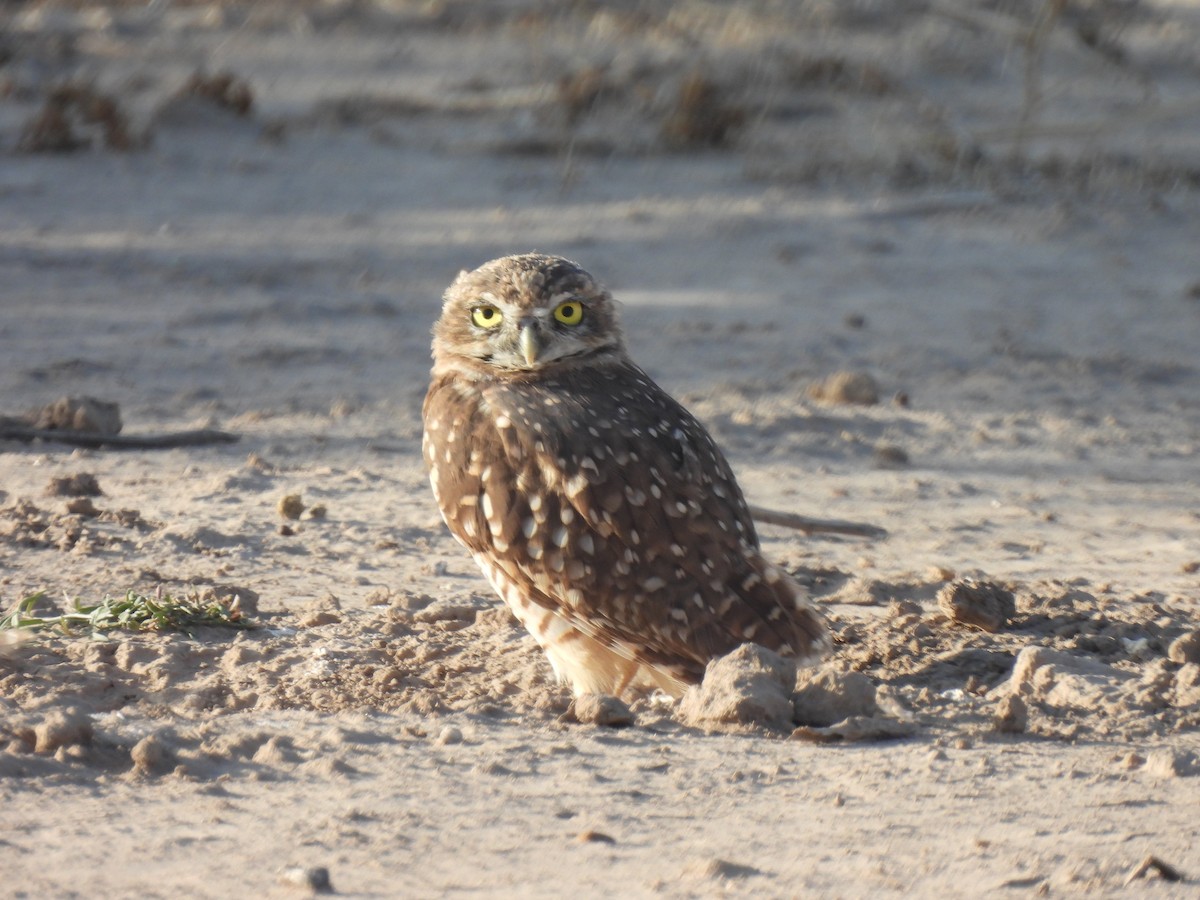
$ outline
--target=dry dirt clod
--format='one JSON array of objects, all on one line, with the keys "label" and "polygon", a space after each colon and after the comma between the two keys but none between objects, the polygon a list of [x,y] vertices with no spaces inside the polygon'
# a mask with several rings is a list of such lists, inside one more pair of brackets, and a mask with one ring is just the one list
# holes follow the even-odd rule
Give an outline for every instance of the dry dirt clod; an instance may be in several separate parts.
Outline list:
[{"label": "dry dirt clod", "polygon": [[61,748],[90,745],[93,737],[93,728],[88,714],[82,710],[71,708],[59,710],[53,710],[47,714],[44,720],[35,726],[35,752],[42,754],[53,753]]},{"label": "dry dirt clod", "polygon": [[52,430],[65,430],[114,435],[120,433],[123,425],[118,404],[87,396],[77,397],[64,396],[30,415],[29,419],[34,428]]},{"label": "dry dirt clod", "polygon": [[1200,664],[1200,631],[1190,631],[1181,635],[1172,642],[1168,649],[1168,659],[1173,662],[1181,664],[1193,663]]},{"label": "dry dirt clod", "polygon": [[300,626],[310,628],[340,622],[342,618],[340,601],[334,595],[329,594],[319,600],[312,602],[309,607],[300,618]]},{"label": "dry dirt clod", "polygon": [[86,83],[64,83],[51,89],[41,110],[25,124],[17,144],[17,151],[24,153],[65,153],[92,148],[105,148],[118,151],[131,151],[146,143],[145,137],[136,140],[129,129],[127,116],[117,101]]},{"label": "dry dirt clod", "polygon": [[91,473],[78,473],[73,475],[51,477],[45,492],[48,496],[67,497],[94,497],[104,495],[95,475]]},{"label": "dry dirt clod", "polygon": [[181,90],[180,94],[204,99],[239,116],[248,116],[253,106],[253,91],[245,80],[229,72],[224,71],[209,75],[199,72],[194,73]]},{"label": "dry dirt clod", "polygon": [[694,860],[686,865],[681,873],[681,878],[700,880],[724,880],[750,877],[763,874],[761,871],[751,866],[743,865],[714,857]]},{"label": "dry dirt clod", "polygon": [[279,872],[278,879],[282,885],[311,891],[315,893],[334,893],[329,871],[325,866],[307,867],[298,866],[284,868]]},{"label": "dry dirt clod", "polygon": [[162,742],[154,735],[147,735],[135,744],[130,752],[132,762],[139,773],[154,775],[159,775],[174,768],[174,763]]},{"label": "dry dirt clod", "polygon": [[662,126],[662,136],[668,145],[680,148],[717,147],[726,145],[745,121],[745,110],[726,103],[721,89],[701,73],[695,72],[685,78],[680,87],[674,108],[665,119]]},{"label": "dry dirt clod", "polygon": [[100,512],[89,497],[77,497],[68,501],[66,505],[66,509],[68,513],[88,518],[94,518],[100,515]]},{"label": "dry dirt clod", "polygon": [[812,399],[833,404],[864,405],[873,405],[879,402],[880,390],[879,385],[871,375],[864,372],[838,371],[809,387],[808,394]]},{"label": "dry dirt clod", "polygon": [[1016,734],[1024,732],[1028,725],[1028,708],[1022,699],[1014,694],[1010,694],[1001,698],[996,707],[993,717],[993,727],[998,733]]},{"label": "dry dirt clod", "polygon": [[1147,754],[1143,771],[1152,777],[1162,779],[1170,779],[1185,775],[1188,770],[1188,759],[1168,748],[1154,750]]},{"label": "dry dirt clod", "polygon": [[697,727],[732,726],[757,726],[779,729],[791,727],[794,711],[791,695],[796,677],[794,663],[758,645],[747,643],[724,656],[708,662],[702,684],[689,687],[680,702],[677,715],[684,723]]},{"label": "dry dirt clod", "polygon": [[877,712],[876,689],[874,683],[867,676],[857,672],[818,671],[802,670],[799,676],[797,688],[793,698],[795,721],[802,725],[826,727],[853,716],[873,716]]},{"label": "dry dirt clod", "polygon": [[634,724],[635,718],[629,707],[620,699],[611,695],[585,694],[574,699],[565,717],[573,718],[579,724],[590,724],[605,727],[624,727]]},{"label": "dry dirt clod", "polygon": [[301,494],[290,494],[281,498],[277,505],[278,512],[282,517],[292,520],[298,520],[304,512],[305,508]]},{"label": "dry dirt clod", "polygon": [[1015,600],[1011,591],[991,582],[977,582],[969,580],[961,580],[948,585],[938,592],[937,599],[940,609],[952,622],[977,627],[990,633],[1000,632],[1016,612]]}]

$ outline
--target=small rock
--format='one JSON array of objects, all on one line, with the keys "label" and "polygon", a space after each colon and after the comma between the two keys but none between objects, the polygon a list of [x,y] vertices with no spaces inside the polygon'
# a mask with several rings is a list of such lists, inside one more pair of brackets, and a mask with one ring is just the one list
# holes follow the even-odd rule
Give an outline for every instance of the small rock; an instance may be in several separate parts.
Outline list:
[{"label": "small rock", "polygon": [[689,687],[678,706],[678,718],[687,724],[699,727],[722,725],[754,725],[775,728],[790,728],[794,711],[791,695],[796,679],[794,663],[758,645],[746,643],[728,654],[709,661],[701,684]]},{"label": "small rock", "polygon": [[871,375],[862,372],[840,371],[830,375],[823,380],[810,386],[808,392],[810,397],[816,400],[836,404],[871,405],[878,403],[879,397],[879,386]]},{"label": "small rock", "polygon": [[279,883],[285,886],[309,890],[315,893],[333,893],[334,889],[331,883],[329,871],[326,867],[297,867],[284,868],[280,871],[278,877]]},{"label": "small rock", "polygon": [[937,594],[938,607],[950,620],[959,624],[974,626],[991,633],[999,632],[1016,613],[1015,600],[1012,592],[991,582],[977,582],[970,580],[960,580],[945,586]]},{"label": "small rock", "polygon": [[718,858],[696,859],[685,866],[680,877],[691,879],[704,880],[746,878],[762,874],[760,870],[753,867],[735,863]]},{"label": "small rock", "polygon": [[581,724],[589,724],[606,727],[624,727],[634,724],[635,718],[629,707],[621,700],[615,696],[588,693],[574,699],[568,714]]},{"label": "small rock", "polygon": [[298,520],[304,512],[305,506],[302,499],[302,495],[298,494],[289,494],[280,499],[277,506],[277,509],[280,515],[287,519],[294,520]]},{"label": "small rock", "polygon": [[89,716],[81,710],[73,708],[49,711],[44,720],[35,726],[35,753],[48,754],[65,747],[90,745],[93,737],[93,728]]},{"label": "small rock", "polygon": [[441,730],[435,740],[435,744],[443,746],[463,743],[464,737],[462,732],[457,726],[445,725]]},{"label": "small rock", "polygon": [[327,507],[322,504],[312,506],[308,510],[308,518],[316,520],[322,520],[326,518],[327,514]]},{"label": "small rock", "polygon": [[910,460],[909,454],[902,448],[896,445],[888,444],[879,444],[874,449],[874,459],[877,465],[883,468],[900,468],[909,464]]},{"label": "small rock", "polygon": [[1028,710],[1026,705],[1020,697],[1014,694],[1009,694],[1000,698],[993,716],[993,728],[1000,733],[1015,734],[1024,733],[1028,725]]},{"label": "small rock", "polygon": [[1200,631],[1191,631],[1185,633],[1174,640],[1169,646],[1167,656],[1170,661],[1181,664],[1193,663],[1200,664]]},{"label": "small rock", "polygon": [[877,711],[876,688],[870,678],[859,672],[816,671],[806,670],[800,673],[796,690],[793,696],[794,721],[802,725],[827,727],[853,716],[872,717]]},{"label": "small rock", "polygon": [[594,843],[617,844],[616,839],[605,833],[593,830],[587,830],[578,834],[575,839],[577,843]]}]

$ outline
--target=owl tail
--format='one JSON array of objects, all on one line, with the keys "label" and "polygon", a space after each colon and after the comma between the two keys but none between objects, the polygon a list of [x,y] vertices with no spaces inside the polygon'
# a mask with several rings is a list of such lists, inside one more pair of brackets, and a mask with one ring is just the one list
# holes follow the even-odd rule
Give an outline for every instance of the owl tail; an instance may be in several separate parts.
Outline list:
[{"label": "owl tail", "polygon": [[723,621],[732,638],[755,643],[802,663],[812,662],[828,654],[832,648],[832,639],[824,620],[810,602],[807,592],[781,569],[754,553],[747,556],[749,570],[738,584],[732,585],[741,601],[732,603]]}]

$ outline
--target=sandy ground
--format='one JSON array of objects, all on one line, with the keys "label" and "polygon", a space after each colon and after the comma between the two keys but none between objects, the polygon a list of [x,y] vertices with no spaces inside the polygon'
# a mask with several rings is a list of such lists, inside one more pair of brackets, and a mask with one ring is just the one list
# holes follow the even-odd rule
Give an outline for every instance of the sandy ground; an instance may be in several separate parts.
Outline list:
[{"label": "sandy ground", "polygon": [[[40,635],[0,645],[0,895],[18,897],[290,896],[313,889],[294,871],[322,867],[344,896],[955,896],[1056,894],[1197,896],[1199,795],[1200,385],[1200,7],[1190,2],[1068,4],[1057,18],[1039,3],[485,3],[398,3],[109,5],[6,3],[0,23],[0,414],[16,415],[72,394],[119,402],[127,435],[214,426],[239,434],[237,444],[138,452],[0,441],[0,607],[41,589],[58,605],[136,590],[238,596],[259,628],[177,634]],[[809,537],[765,525],[765,549],[811,587],[839,642],[823,672],[869,678],[888,717],[912,731],[903,740],[812,742],[765,730],[697,728],[654,699],[637,700],[628,729],[576,724],[544,661],[441,525],[421,468],[419,412],[440,293],[460,268],[534,247],[578,259],[621,298],[633,356],[712,428],[753,502],[794,512],[871,522],[889,529],[886,541]],[[1011,589],[1016,614],[994,634],[953,621],[936,597],[965,578]],[[859,406],[814,399],[809,387],[839,370],[870,374],[880,402]],[[50,480],[87,472],[100,483],[94,513],[72,514]],[[1171,882],[1156,867],[1125,883],[1150,853],[1184,876]],[[284,520],[278,501],[298,493],[307,512]],[[236,79],[184,88],[196,71]]]}]

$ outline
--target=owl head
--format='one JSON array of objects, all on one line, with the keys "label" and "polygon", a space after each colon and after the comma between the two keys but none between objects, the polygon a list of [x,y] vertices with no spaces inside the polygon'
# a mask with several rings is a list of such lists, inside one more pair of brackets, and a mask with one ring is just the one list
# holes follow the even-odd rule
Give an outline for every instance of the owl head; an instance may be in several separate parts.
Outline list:
[{"label": "owl head", "polygon": [[445,293],[442,314],[435,327],[433,346],[435,365],[453,364],[477,371],[481,369],[518,373],[544,372],[580,364],[593,365],[607,355],[623,355],[624,349],[614,301],[592,276],[571,261],[559,257],[529,254],[497,258],[472,271],[463,271]]}]

